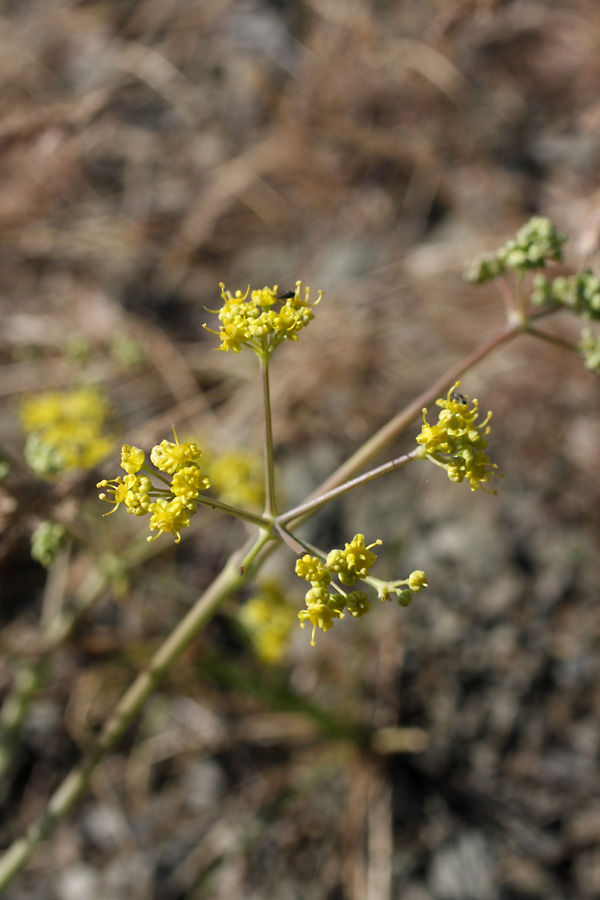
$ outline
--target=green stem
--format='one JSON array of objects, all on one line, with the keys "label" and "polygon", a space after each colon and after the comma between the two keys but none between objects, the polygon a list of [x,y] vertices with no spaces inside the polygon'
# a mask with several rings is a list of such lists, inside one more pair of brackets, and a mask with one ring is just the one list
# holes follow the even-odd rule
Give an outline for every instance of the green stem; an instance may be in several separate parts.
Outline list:
[{"label": "green stem", "polygon": [[281,523],[277,522],[275,526],[278,534],[280,535],[282,540],[292,551],[298,555],[303,553],[314,552],[314,548],[311,547],[306,543],[289,532]]},{"label": "green stem", "polygon": [[[62,818],[67,814],[85,790],[95,769],[112,750],[128,729],[146,701],[151,696],[179,658],[226,599],[252,577],[255,567],[249,566],[241,573],[239,565],[240,554],[235,553],[218,576],[156,652],[149,664],[137,678],[122,698],[94,744],[79,764],[68,775],[51,797],[42,816],[31,825],[24,836],[16,840],[0,859],[0,890],[5,887],[27,862],[40,842],[48,838]],[[270,539],[270,535],[264,532],[252,541],[259,551]]]},{"label": "green stem", "polygon": [[299,517],[313,512],[329,501],[359,486],[370,482],[416,459],[423,458],[423,449],[419,447],[411,452],[377,467],[360,476],[345,482],[341,485],[328,491],[316,498],[298,506],[278,517],[276,521],[277,525],[283,525]]},{"label": "green stem", "polygon": [[264,513],[265,517],[273,517],[276,513],[275,483],[274,472],[274,456],[272,424],[271,399],[270,395],[269,366],[270,357],[267,351],[259,354],[262,382],[264,410],[264,454],[265,476],[265,506]]},{"label": "green stem", "polygon": [[579,349],[576,345],[561,338],[544,332],[534,326],[529,324],[525,331],[533,336],[573,353],[579,354]]},{"label": "green stem", "polygon": [[[261,528],[259,535],[251,540],[240,552],[233,555],[219,575],[156,652],[150,663],[129,688],[106,723],[98,738],[78,766],[72,770],[50,799],[43,815],[0,857],[0,890],[6,886],[32,855],[39,843],[49,837],[58,823],[70,810],[85,790],[96,768],[114,748],[130,726],[146,701],[170,671],[177,660],[228,597],[251,578],[269,549],[266,545],[273,540],[271,519],[275,514],[275,495],[272,426],[268,366],[268,358],[261,354],[265,419],[265,461],[266,501],[264,517],[248,514],[220,502],[202,498],[202,503],[243,518]],[[464,373],[499,346],[526,329],[522,323],[511,322],[501,331],[439,377],[433,384],[383,427],[319,487],[306,503],[289,511],[278,520],[279,525],[312,512],[334,497],[371,480],[417,457],[417,451],[379,467],[358,478],[351,477],[394,440],[420,412]],[[54,633],[48,644],[60,643],[71,629],[77,617],[73,617]],[[36,675],[31,672],[32,680],[24,679],[21,689],[24,700],[35,689]],[[97,587],[89,595],[96,595]]]},{"label": "green stem", "polygon": [[[76,599],[72,606],[64,607],[44,625],[42,633],[42,642],[38,657],[34,662],[24,663],[17,668],[11,688],[4,701],[0,715],[0,780],[6,776],[12,764],[15,751],[18,746],[18,738],[29,707],[43,681],[48,662],[53,652],[71,636],[77,624],[98,598],[111,580],[111,572],[114,567],[114,559],[109,556],[99,559],[95,567],[90,571],[78,590]],[[125,556],[131,560],[131,554],[125,551]]]},{"label": "green stem", "polygon": [[[15,673],[11,689],[3,703],[0,715],[0,778],[7,774],[13,762],[20,732],[31,702],[43,681],[47,662],[46,655],[32,665],[20,665]],[[2,793],[5,789],[2,784]]]},{"label": "green stem", "polygon": [[[253,569],[254,572],[260,568],[264,560],[275,548],[274,538],[272,532],[262,529],[259,538],[251,538],[238,554],[241,558],[240,569],[240,574],[245,574],[248,567],[254,564]],[[273,542],[270,548],[265,548],[269,542]],[[261,553],[260,561],[254,562]]]},{"label": "green stem", "polygon": [[272,521],[264,516],[227,504],[213,498],[200,495],[194,500],[197,504],[221,511],[268,531],[272,525]]}]

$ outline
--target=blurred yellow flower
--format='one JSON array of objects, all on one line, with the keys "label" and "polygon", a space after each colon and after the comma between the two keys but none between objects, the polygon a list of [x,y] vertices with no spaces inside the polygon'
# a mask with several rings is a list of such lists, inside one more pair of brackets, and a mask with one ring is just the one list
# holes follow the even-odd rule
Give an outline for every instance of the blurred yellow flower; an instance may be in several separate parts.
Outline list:
[{"label": "blurred yellow flower", "polygon": [[99,388],[88,386],[66,391],[49,391],[25,397],[21,402],[19,412],[22,429],[26,435],[25,457],[30,467],[40,475],[49,477],[75,469],[87,470],[92,468],[112,451],[115,441],[103,431],[109,412],[108,400]]},{"label": "blurred yellow flower", "polygon": [[296,620],[296,612],[286,601],[277,584],[273,581],[267,581],[260,586],[259,592],[243,605],[239,614],[240,621],[250,637],[255,654],[264,664],[275,665],[281,661],[288,646],[290,633]]}]

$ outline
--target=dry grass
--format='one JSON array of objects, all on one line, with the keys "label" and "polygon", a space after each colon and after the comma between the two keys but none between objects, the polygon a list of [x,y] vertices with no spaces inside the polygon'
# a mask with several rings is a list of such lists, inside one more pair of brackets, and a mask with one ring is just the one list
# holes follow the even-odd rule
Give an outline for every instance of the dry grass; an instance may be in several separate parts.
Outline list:
[{"label": "dry grass", "polygon": [[[288,496],[296,501],[444,368],[493,332],[503,318],[495,295],[462,285],[461,265],[483,249],[495,247],[533,212],[548,214],[569,234],[575,265],[597,255],[600,11],[593,0],[566,2],[314,2],[142,0],[87,2],[5,2],[0,21],[0,316],[2,448],[15,462],[0,503],[1,691],[9,691],[16,659],[37,654],[40,609],[81,592],[97,550],[123,554],[140,523],[101,520],[89,479],[45,491],[26,472],[12,403],[29,390],[73,384],[83,369],[65,353],[74,337],[88,344],[86,375],[108,385],[122,439],[150,445],[176,426],[214,446],[259,446],[254,360],[216,353],[202,325],[218,301],[218,283],[292,286],[297,279],[327,292],[310,335],[275,360],[273,389],[276,440]],[[520,900],[598,897],[600,890],[598,673],[598,382],[557,350],[524,340],[470,374],[467,391],[495,410],[493,448],[507,477],[496,501],[417,472],[351,498],[319,521],[315,535],[327,543],[350,530],[382,535],[390,573],[424,567],[433,587],[407,611],[385,608],[374,622],[334,629],[313,652],[301,632],[285,667],[266,674],[241,645],[227,610],[187,654],[119,752],[97,772],[90,794],[6,892],[7,900],[262,898],[344,900]],[[205,520],[178,552],[166,541],[115,590],[107,590],[50,664],[20,741],[11,780],[2,788],[5,844],[32,820],[159,641],[211,579],[241,534],[224,520]],[[28,534],[40,511],[60,503],[65,515],[75,513],[88,551],[74,551],[51,580],[29,559]],[[145,351],[142,367],[127,372],[109,353],[116,334],[132,337]],[[283,576],[291,561],[282,557],[274,571]]]}]

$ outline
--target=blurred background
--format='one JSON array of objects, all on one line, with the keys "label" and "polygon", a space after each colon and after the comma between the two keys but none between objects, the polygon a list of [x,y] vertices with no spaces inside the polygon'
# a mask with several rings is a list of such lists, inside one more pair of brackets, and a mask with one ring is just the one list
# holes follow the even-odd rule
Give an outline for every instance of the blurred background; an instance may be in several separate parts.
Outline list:
[{"label": "blurred background", "polygon": [[[120,514],[103,520],[94,482],[118,475],[119,443],[148,447],[172,434],[199,441],[209,460],[224,452],[261,453],[260,396],[253,354],[215,353],[216,339],[201,328],[221,302],[218,285],[293,288],[297,280],[326,292],[310,330],[277,354],[272,367],[275,440],[284,504],[296,504],[393,414],[503,324],[502,302],[493,286],[466,286],[461,270],[475,255],[498,247],[533,214],[548,215],[567,236],[565,271],[596,263],[600,230],[600,7],[592,0],[547,3],[522,0],[298,0],[88,0],[4,0],[0,5],[0,429],[12,480],[0,496],[0,692],[8,697],[18,665],[39,658],[41,624],[50,608],[84,597],[101,553],[115,569],[69,638],[44,662],[41,683],[13,746],[1,793],[3,847],[33,821],[146,661],[245,536],[242,527],[218,516],[197,515],[191,535],[177,547],[166,537],[147,546],[145,522]],[[7,900],[192,900],[196,898],[310,900],[523,900],[600,897],[600,579],[598,575],[600,397],[597,378],[557,348],[525,336],[469,372],[460,389],[494,412],[490,454],[505,475],[496,498],[450,484],[444,473],[419,463],[347,496],[318,515],[305,533],[326,550],[361,532],[384,541],[375,575],[396,579],[422,567],[431,585],[407,610],[388,604],[364,619],[340,622],[311,649],[307,631],[297,631],[278,665],[261,662],[239,626],[236,597],[181,660],[114,756],[97,771],[88,794],[5,893]],[[115,450],[93,473],[46,484],[26,471],[18,403],[33,391],[71,388],[83,380],[103,385],[110,400]],[[60,510],[81,536],[49,573],[30,557],[30,534],[41,516]],[[296,611],[305,592],[283,550],[264,573]],[[562,316],[547,327],[573,341],[579,329]],[[416,422],[389,453],[410,450],[420,426]]]}]

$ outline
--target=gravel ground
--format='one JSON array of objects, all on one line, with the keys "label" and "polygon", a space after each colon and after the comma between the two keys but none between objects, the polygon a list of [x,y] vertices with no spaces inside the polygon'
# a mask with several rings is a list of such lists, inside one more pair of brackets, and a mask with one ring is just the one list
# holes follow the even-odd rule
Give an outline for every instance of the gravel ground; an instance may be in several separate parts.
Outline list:
[{"label": "gravel ground", "polygon": [[[438,2],[113,0],[84,2],[22,0],[0,10],[0,366],[2,453],[12,460],[11,476],[0,494],[0,695],[8,696],[20,667],[38,660],[44,616],[57,598],[77,598],[101,550],[119,560],[142,529],[128,517],[101,520],[93,483],[114,473],[113,458],[92,474],[47,487],[27,473],[14,407],[24,393],[88,379],[107,386],[119,440],[148,446],[171,432],[200,435],[209,447],[260,447],[258,389],[251,355],[216,354],[203,325],[219,301],[218,284],[292,287],[298,278],[326,294],[311,330],[273,362],[273,406],[280,477],[289,503],[296,503],[384,422],[503,324],[502,302],[493,288],[465,286],[461,269],[475,255],[498,246],[533,214],[549,215],[568,237],[564,271],[598,262],[600,9],[595,2]],[[597,379],[558,347],[524,336],[468,372],[460,388],[493,412],[490,454],[505,476],[495,497],[450,484],[443,473],[420,463],[349,495],[318,515],[305,533],[326,548],[358,532],[383,540],[380,575],[392,578],[423,567],[431,585],[407,610],[387,605],[363,620],[339,623],[312,648],[299,630],[282,665],[264,669],[240,637],[233,601],[185,655],[112,757],[98,769],[84,798],[2,895],[8,900],[264,900],[590,900],[600,897],[600,614],[598,600],[600,392]],[[66,643],[47,659],[0,789],[2,847],[33,822],[150,655],[241,540],[227,520],[206,518],[178,549],[166,540],[105,590]],[[49,575],[29,555],[29,533],[40,517],[53,510],[74,516],[82,539]],[[279,554],[268,567],[296,606],[302,603],[289,554]],[[115,336],[143,352],[136,367],[128,369],[115,351]],[[578,330],[562,315],[548,329],[572,341]],[[415,422],[390,452],[410,450],[419,426]]]}]

